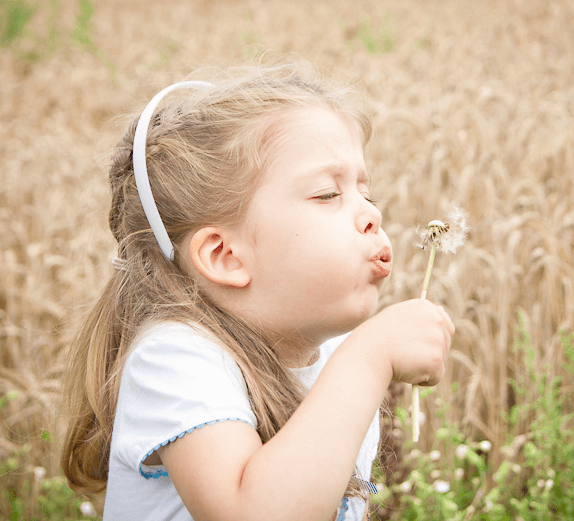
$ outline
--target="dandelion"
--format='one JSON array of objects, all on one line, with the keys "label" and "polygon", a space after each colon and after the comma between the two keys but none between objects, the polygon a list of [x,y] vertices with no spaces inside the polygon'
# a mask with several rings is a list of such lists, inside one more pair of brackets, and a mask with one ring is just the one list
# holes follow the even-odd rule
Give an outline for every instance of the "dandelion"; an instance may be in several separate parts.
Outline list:
[{"label": "dandelion", "polygon": [[408,494],[412,491],[412,484],[408,481],[402,482],[399,486],[400,489],[403,493]]},{"label": "dandelion", "polygon": [[428,223],[427,227],[418,226],[416,231],[421,241],[416,245],[425,250],[434,248],[448,254],[455,253],[466,240],[466,236],[470,228],[467,223],[467,213],[458,207],[454,207],[448,217],[448,222],[443,222],[439,220],[434,220]]},{"label": "dandelion", "polygon": [[440,493],[447,493],[450,489],[450,483],[442,480],[436,480],[433,485],[436,491]]},{"label": "dandelion", "polygon": [[46,475],[46,470],[44,467],[38,466],[33,469],[34,477],[35,481],[38,482],[42,481]]},{"label": "dandelion", "polygon": [[421,455],[421,451],[418,449],[412,449],[408,456],[411,459],[418,459]]},{"label": "dandelion", "polygon": [[439,450],[434,450],[430,452],[429,456],[432,461],[438,461],[440,458],[441,454]]},{"label": "dandelion", "polygon": [[83,515],[87,517],[96,517],[97,513],[92,503],[88,501],[84,502],[82,502],[79,507],[82,514]]},{"label": "dandelion", "polygon": [[[455,253],[464,242],[469,229],[466,214],[461,208],[454,207],[449,217],[449,222],[443,222],[439,220],[434,220],[428,223],[427,228],[417,227],[417,233],[422,241],[418,245],[423,249],[430,249],[430,254],[420,299],[426,299],[429,284],[436,251],[440,250],[446,253]],[[417,385],[413,385],[412,390],[412,413],[413,417],[412,430],[412,436],[413,442],[418,442],[420,434],[420,408],[419,389]]]},{"label": "dandelion", "polygon": [[468,452],[469,448],[467,445],[461,444],[455,449],[455,454],[458,459],[464,459],[466,455]]}]

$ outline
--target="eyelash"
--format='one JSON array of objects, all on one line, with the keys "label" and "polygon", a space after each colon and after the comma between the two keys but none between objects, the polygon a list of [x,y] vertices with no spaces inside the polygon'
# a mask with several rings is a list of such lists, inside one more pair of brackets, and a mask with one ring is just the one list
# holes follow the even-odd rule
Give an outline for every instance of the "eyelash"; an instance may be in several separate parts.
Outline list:
[{"label": "eyelash", "polygon": [[[318,200],[326,201],[340,196],[341,194],[342,193],[332,192],[330,193],[315,197],[315,199],[320,199]],[[365,197],[365,200],[374,205],[378,202],[368,197]]]}]

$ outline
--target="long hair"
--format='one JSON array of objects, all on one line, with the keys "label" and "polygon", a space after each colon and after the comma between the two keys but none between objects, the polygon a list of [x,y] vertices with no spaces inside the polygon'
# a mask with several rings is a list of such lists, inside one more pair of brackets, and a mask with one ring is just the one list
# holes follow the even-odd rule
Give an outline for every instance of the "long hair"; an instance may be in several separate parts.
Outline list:
[{"label": "long hair", "polygon": [[274,124],[289,110],[322,106],[355,119],[360,124],[365,145],[371,134],[371,121],[368,114],[346,88],[334,89],[325,85],[308,65],[284,65],[268,67],[259,66],[226,78],[211,89],[185,91],[185,95],[165,104],[152,119],[147,138],[146,160],[151,187],[163,222],[175,247],[175,263],[164,258],[151,231],[138,196],[133,173],[132,150],[137,118],[114,151],[109,176],[112,198],[108,224],[118,244],[119,256],[126,261],[126,270],[115,271],[81,327],[73,343],[64,394],[70,418],[61,460],[63,470],[71,486],[78,491],[103,491],[106,486],[112,430],[122,370],[136,332],[149,321],[169,320],[198,324],[217,338],[238,364],[244,377],[262,441],[266,442],[284,425],[301,401],[303,392],[297,380],[280,362],[264,332],[227,312],[202,293],[196,281],[184,271],[179,245],[185,236],[205,226],[223,226],[242,223],[263,166],[262,150]]}]

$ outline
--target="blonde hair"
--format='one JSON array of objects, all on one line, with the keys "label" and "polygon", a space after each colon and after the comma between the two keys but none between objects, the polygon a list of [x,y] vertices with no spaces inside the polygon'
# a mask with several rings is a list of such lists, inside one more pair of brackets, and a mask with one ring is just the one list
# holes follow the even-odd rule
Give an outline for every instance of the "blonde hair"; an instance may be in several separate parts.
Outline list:
[{"label": "blonde hair", "polygon": [[371,119],[346,88],[328,88],[308,65],[285,65],[269,67],[255,67],[237,77],[231,75],[209,90],[186,91],[184,97],[168,102],[152,118],[147,139],[146,160],[151,187],[163,222],[175,247],[175,261],[171,262],[164,257],[151,231],[138,196],[133,174],[132,151],[136,119],[114,151],[109,177],[112,194],[109,224],[127,268],[114,273],[80,329],[74,343],[64,394],[71,418],[64,444],[61,463],[71,486],[78,491],[96,492],[105,490],[108,470],[110,443],[122,369],[136,332],[148,322],[166,320],[194,323],[211,332],[234,357],[244,377],[262,441],[266,442],[283,426],[302,400],[302,389],[292,374],[281,364],[264,332],[228,313],[201,292],[195,280],[184,271],[178,246],[186,235],[205,226],[221,226],[242,223],[263,166],[262,149],[283,112],[323,106],[356,119],[361,127],[365,145],[371,134]]}]

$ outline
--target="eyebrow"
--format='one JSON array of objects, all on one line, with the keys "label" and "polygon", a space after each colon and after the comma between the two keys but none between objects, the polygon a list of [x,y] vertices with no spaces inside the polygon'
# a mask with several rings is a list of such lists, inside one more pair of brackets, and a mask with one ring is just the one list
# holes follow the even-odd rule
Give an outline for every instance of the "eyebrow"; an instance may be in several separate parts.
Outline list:
[{"label": "eyebrow", "polygon": [[[336,163],[332,163],[328,164],[323,164],[316,167],[312,167],[303,174],[300,178],[301,183],[310,177],[313,177],[320,174],[327,174],[336,177],[344,177],[348,175],[348,169],[343,165]],[[366,183],[367,185],[371,184],[372,179],[366,169],[361,169],[357,181]]]}]

